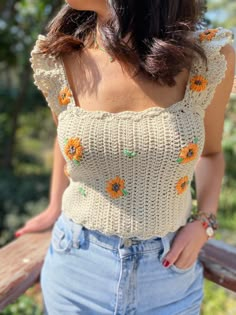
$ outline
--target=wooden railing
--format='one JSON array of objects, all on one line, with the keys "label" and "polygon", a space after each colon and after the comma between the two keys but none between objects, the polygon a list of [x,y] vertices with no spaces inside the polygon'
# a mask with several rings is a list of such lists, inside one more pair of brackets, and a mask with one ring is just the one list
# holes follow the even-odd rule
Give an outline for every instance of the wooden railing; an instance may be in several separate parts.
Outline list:
[{"label": "wooden railing", "polygon": [[4,309],[7,305],[12,303],[17,298],[21,295],[38,280],[45,254],[50,242],[51,230],[39,233],[23,234],[20,238],[13,241],[1,249],[0,250],[0,311]]},{"label": "wooden railing", "polygon": [[[45,232],[26,234],[15,240],[1,249],[0,250],[0,311],[10,304],[36,282],[38,281],[45,254],[50,242],[51,230]],[[236,247],[226,244],[219,240],[211,239],[205,244],[200,253],[200,260],[204,267],[204,277],[214,282],[219,285],[236,292]]]}]

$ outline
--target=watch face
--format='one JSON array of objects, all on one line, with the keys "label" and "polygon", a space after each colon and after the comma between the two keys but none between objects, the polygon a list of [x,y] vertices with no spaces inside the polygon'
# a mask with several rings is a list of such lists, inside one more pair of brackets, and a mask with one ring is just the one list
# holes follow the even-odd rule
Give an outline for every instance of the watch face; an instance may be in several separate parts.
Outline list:
[{"label": "watch face", "polygon": [[210,237],[214,235],[214,231],[212,227],[208,227],[206,230],[207,235]]}]

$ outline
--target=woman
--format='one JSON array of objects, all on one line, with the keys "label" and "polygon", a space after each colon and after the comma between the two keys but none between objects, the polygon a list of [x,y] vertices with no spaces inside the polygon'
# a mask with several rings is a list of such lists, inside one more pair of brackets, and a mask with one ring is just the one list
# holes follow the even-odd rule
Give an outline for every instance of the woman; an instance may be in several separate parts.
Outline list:
[{"label": "woman", "polygon": [[[57,126],[57,137],[54,150],[54,164],[49,207],[41,214],[27,222],[18,234],[45,229],[53,225],[52,238],[41,273],[41,282],[46,314],[92,314],[195,315],[199,314],[203,296],[203,268],[198,258],[201,249],[217,228],[216,216],[222,178],[224,174],[224,161],[221,143],[225,110],[233,83],[234,69],[234,51],[231,45],[232,35],[227,29],[199,30],[202,12],[200,1],[190,0],[169,1],[101,0],[69,0],[50,24],[47,36],[40,35],[32,52],[31,60],[35,83],[45,96]],[[198,215],[191,215],[192,203],[190,185],[195,171],[198,207]],[[70,184],[63,173],[63,167]]]}]

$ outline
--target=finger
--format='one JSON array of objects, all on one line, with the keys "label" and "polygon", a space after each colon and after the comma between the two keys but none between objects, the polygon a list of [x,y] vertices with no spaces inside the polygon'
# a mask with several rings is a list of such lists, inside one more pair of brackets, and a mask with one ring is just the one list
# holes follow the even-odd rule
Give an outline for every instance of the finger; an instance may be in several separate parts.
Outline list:
[{"label": "finger", "polygon": [[194,263],[195,259],[195,257],[190,253],[186,251],[188,250],[183,250],[180,254],[178,258],[174,261],[174,265],[182,269],[186,269],[190,267]]},{"label": "finger", "polygon": [[197,260],[199,252],[200,251],[195,248],[191,248],[193,247],[188,244],[187,244],[174,263],[177,267],[184,269],[188,268],[193,265],[196,260]]},{"label": "finger", "polygon": [[35,228],[33,224],[32,226],[26,226],[16,231],[14,235],[16,236],[14,237],[18,237],[22,235],[27,233],[36,232],[40,230],[40,228],[39,227]]},{"label": "finger", "polygon": [[28,229],[33,222],[32,223],[32,219],[28,220],[28,221],[24,223],[23,227],[15,231],[15,236],[18,237],[24,233],[28,231]]},{"label": "finger", "polygon": [[39,231],[40,229],[40,225],[35,224],[37,223],[31,222],[30,224],[29,220],[22,228],[18,229],[15,233],[15,237],[18,237],[26,233],[30,233],[32,232]]},{"label": "finger", "polygon": [[181,239],[177,239],[173,241],[169,252],[165,255],[163,262],[163,265],[166,267],[173,264],[177,259],[183,250],[184,249],[184,245],[182,240]]},{"label": "finger", "polygon": [[19,230],[15,231],[14,235],[16,236],[14,237],[18,237],[22,235],[23,233],[24,235],[25,229],[26,228],[20,228],[22,229],[17,229]]}]

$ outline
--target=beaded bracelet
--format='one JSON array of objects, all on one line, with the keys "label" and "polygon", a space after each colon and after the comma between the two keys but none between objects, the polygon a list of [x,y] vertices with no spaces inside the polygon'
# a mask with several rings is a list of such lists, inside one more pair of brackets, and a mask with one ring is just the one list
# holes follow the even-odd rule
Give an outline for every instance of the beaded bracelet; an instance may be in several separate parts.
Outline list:
[{"label": "beaded bracelet", "polygon": [[218,227],[218,222],[216,221],[216,217],[214,214],[201,211],[201,212],[196,213],[191,215],[187,220],[187,222],[192,222],[196,220],[200,220],[204,229],[205,229],[208,239],[214,237],[215,231]]},{"label": "beaded bracelet", "polygon": [[214,230],[217,230],[219,226],[218,222],[216,218],[216,217],[217,216],[212,213],[199,212],[199,216],[204,216],[210,225]]},{"label": "beaded bracelet", "polygon": [[208,213],[201,211],[200,212],[193,214],[191,214],[187,221],[188,222],[192,222],[196,220],[200,220],[201,221],[204,228],[207,229],[209,226],[212,227],[213,230],[217,230],[219,226],[218,221],[217,223],[216,216],[212,213]]}]

